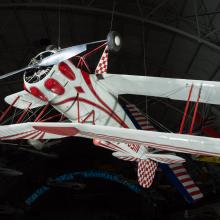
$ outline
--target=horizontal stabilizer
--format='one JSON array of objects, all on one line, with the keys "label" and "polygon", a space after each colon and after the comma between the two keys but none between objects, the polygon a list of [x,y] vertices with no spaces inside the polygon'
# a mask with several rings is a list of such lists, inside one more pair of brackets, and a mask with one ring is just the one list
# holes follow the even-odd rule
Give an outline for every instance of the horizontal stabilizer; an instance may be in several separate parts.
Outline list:
[{"label": "horizontal stabilizer", "polygon": [[119,152],[113,152],[112,155],[117,158],[122,160],[131,161],[139,161],[139,158],[137,158],[133,156],[128,154],[129,153]]},{"label": "horizontal stabilizer", "polygon": [[137,161],[138,163],[138,181],[141,186],[145,188],[149,188],[152,184],[155,176],[155,174],[157,167],[157,163],[151,160],[147,159],[140,159],[132,156],[127,153],[118,152],[114,152],[112,155],[120,159],[128,161]]},{"label": "horizontal stabilizer", "polygon": [[175,155],[161,154],[152,154],[150,153],[142,155],[136,154],[135,156],[125,152],[115,152],[111,154],[119,159],[131,161],[149,160],[149,159],[154,161],[157,162],[168,164],[181,163],[185,162],[185,159],[184,159],[180,157]]},{"label": "horizontal stabilizer", "polygon": [[175,155],[161,154],[146,154],[142,157],[145,158],[145,157],[152,160],[153,160],[157,162],[168,164],[181,163],[185,162],[185,159],[184,159],[180,157]]}]

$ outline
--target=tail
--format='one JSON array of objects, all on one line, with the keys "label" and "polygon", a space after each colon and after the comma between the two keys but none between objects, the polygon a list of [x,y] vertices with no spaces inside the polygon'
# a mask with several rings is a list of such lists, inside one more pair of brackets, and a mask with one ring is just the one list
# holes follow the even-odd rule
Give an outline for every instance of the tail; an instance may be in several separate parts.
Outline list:
[{"label": "tail", "polygon": [[97,78],[99,74],[99,76],[106,73],[107,73],[108,63],[108,46],[106,46],[100,59],[95,71],[95,73],[97,76]]},{"label": "tail", "polygon": [[138,181],[141,186],[145,188],[149,188],[152,184],[154,179],[157,168],[157,163],[153,161],[149,160],[140,160],[138,163]]},{"label": "tail", "polygon": [[[159,162],[159,166],[163,171],[170,181],[176,188],[180,193],[188,202],[188,203],[192,203],[197,200],[202,198],[203,196],[202,192],[200,191],[199,187],[197,187],[195,183],[182,164],[182,162],[178,162],[170,164],[168,164],[164,163],[164,158],[163,161],[157,161]],[[126,106],[125,110],[130,118],[137,129],[148,130],[156,130],[155,128],[144,116],[135,105],[131,104],[130,104]]]},{"label": "tail", "polygon": [[[180,157],[174,155],[154,154],[144,154],[142,155],[138,153],[134,154],[129,153],[125,152],[118,151],[111,154],[114,156],[118,158],[119,159],[130,161],[136,161],[138,164],[138,181],[141,186],[145,188],[149,188],[152,184],[154,179],[158,164],[157,162],[169,164],[172,164],[178,162],[182,162],[185,160]],[[117,150],[119,149],[114,149]]]}]

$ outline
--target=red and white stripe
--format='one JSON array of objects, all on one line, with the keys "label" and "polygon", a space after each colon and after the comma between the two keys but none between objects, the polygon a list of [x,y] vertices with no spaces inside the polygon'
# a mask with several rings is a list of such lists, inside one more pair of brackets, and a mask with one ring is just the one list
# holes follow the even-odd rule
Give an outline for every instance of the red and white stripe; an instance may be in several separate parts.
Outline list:
[{"label": "red and white stripe", "polygon": [[203,128],[204,127],[213,127],[211,128],[215,127],[216,117],[215,115],[210,115],[204,122]]},{"label": "red and white stripe", "polygon": [[149,159],[154,160],[161,163],[169,164],[173,164],[181,161],[178,160],[175,160],[167,158],[160,157],[152,158],[149,157]]},{"label": "red and white stripe", "polygon": [[138,161],[138,159],[134,157],[130,156],[124,156],[126,155],[122,156],[117,156],[113,155],[119,159],[129,161]]},{"label": "red and white stripe", "polygon": [[195,184],[195,183],[192,179],[187,172],[187,170],[181,165],[183,164],[172,164],[168,166],[172,169],[172,170],[178,179],[182,184],[193,199],[195,200],[199,199],[203,197],[203,195],[200,190]]},{"label": "red and white stripe", "polygon": [[97,74],[102,74],[107,73],[108,61],[108,46],[106,46],[103,53],[97,66],[95,72]]},{"label": "red and white stripe", "polygon": [[118,144],[111,142],[105,141],[101,141],[97,139],[93,139],[93,144],[97,146],[100,146],[113,151],[126,152],[123,148],[120,147],[120,144]]},{"label": "red and white stripe", "polygon": [[156,131],[156,130],[152,124],[150,122],[139,110],[134,104],[129,104],[125,107],[127,107],[129,111],[135,119],[141,128],[143,130],[147,130]]},{"label": "red and white stripe", "polygon": [[[185,188],[187,191],[192,197],[195,200],[199,199],[203,197],[203,195],[200,190],[195,184],[195,183],[192,178],[191,178],[187,172],[187,171],[181,163],[174,163],[168,165],[173,172],[176,176],[177,178]],[[142,122],[140,125],[139,120],[142,120],[141,115],[143,118],[143,116],[139,110],[135,105],[131,104],[126,106],[128,108],[130,112],[137,121],[140,127],[144,130],[156,130],[144,116],[145,120],[146,121],[140,121]]]}]

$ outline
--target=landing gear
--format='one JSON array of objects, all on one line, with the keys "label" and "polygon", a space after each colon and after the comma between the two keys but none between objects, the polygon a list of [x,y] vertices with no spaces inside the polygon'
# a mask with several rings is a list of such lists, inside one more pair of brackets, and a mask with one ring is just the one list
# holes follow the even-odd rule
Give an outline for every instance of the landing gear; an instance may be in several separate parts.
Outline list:
[{"label": "landing gear", "polygon": [[115,31],[111,31],[107,36],[107,43],[110,51],[117,52],[119,51],[122,45],[122,41],[121,37],[119,33]]}]

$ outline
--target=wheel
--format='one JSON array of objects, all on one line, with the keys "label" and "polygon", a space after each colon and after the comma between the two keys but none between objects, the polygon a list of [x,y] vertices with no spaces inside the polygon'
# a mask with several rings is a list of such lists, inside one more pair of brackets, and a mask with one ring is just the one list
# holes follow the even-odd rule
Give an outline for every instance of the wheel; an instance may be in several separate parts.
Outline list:
[{"label": "wheel", "polygon": [[107,43],[110,51],[118,52],[120,49],[122,45],[122,42],[121,37],[119,33],[115,31],[111,31],[107,36]]}]

